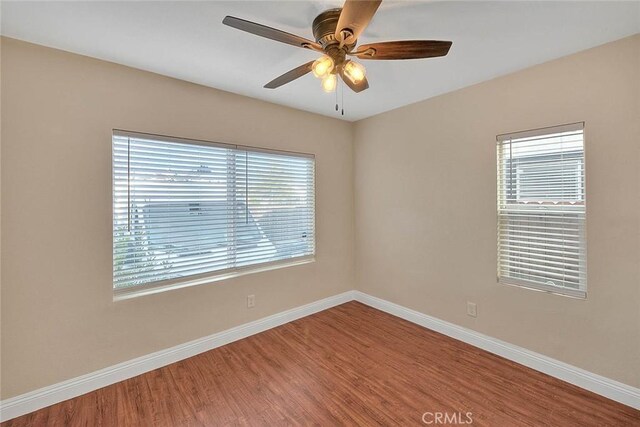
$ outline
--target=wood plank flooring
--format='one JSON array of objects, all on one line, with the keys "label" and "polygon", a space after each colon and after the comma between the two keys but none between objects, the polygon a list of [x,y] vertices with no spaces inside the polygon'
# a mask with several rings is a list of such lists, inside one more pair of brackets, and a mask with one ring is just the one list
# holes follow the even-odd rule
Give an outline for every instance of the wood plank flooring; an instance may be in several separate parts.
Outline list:
[{"label": "wood plank flooring", "polygon": [[328,426],[425,425],[422,418],[435,424],[437,413],[441,413],[440,421],[469,425],[468,412],[475,426],[640,426],[640,412],[471,346],[415,325],[356,302],[350,302],[174,364],[6,422],[1,426],[150,426],[313,425]]}]

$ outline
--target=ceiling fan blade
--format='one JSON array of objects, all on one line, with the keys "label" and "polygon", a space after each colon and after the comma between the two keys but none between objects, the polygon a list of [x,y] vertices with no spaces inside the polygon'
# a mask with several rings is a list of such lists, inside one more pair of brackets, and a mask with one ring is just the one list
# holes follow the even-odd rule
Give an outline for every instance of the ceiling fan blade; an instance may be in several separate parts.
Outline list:
[{"label": "ceiling fan blade", "polygon": [[304,64],[287,72],[268,83],[263,88],[275,89],[296,79],[303,76],[311,71],[314,60]]},{"label": "ceiling fan blade", "polygon": [[413,40],[405,41],[393,41],[368,44],[359,46],[356,52],[349,54],[362,59],[387,60],[414,59],[438,57],[447,55],[452,44],[450,41],[435,41]]},{"label": "ceiling fan blade", "polygon": [[367,80],[365,76],[362,81],[361,80],[358,84],[354,84],[351,80],[344,76],[344,73],[340,73],[342,79],[349,88],[355,92],[358,93],[365,90],[369,88],[368,80]]},{"label": "ceiling fan blade", "polygon": [[[337,40],[341,41],[348,44],[355,42],[367,26],[376,12],[382,0],[346,0],[342,9],[336,28],[335,36]],[[348,32],[345,34],[351,34],[345,39],[343,39],[343,31]]]},{"label": "ceiling fan blade", "polygon": [[299,36],[288,33],[277,29],[253,22],[230,16],[226,16],[222,22],[226,25],[249,33],[295,46],[322,51],[322,47],[317,43]]}]

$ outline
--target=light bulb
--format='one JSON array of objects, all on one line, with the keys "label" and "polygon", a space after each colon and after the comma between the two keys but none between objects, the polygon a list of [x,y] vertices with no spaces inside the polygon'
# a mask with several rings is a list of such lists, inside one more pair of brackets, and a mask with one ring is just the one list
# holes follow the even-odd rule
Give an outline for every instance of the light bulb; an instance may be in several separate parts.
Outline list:
[{"label": "light bulb", "polygon": [[322,57],[318,59],[313,63],[312,68],[313,73],[316,77],[321,78],[325,77],[326,75],[330,74],[334,67],[334,61],[330,57],[326,56],[322,56]]},{"label": "light bulb", "polygon": [[355,84],[357,84],[363,80],[365,76],[366,71],[364,66],[360,64],[353,61],[347,61],[343,68],[344,74],[349,80]]},{"label": "light bulb", "polygon": [[325,76],[322,80],[322,88],[325,92],[329,93],[334,91],[336,88],[337,82],[337,78],[335,74],[330,74]]}]

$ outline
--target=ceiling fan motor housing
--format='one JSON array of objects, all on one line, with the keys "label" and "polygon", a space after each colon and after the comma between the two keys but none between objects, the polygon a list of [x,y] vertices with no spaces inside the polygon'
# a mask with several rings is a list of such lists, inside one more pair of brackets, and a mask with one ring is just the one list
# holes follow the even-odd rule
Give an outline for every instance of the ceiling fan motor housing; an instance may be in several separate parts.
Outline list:
[{"label": "ceiling fan motor housing", "polygon": [[[312,31],[317,42],[325,48],[333,44],[339,44],[339,41],[335,37],[336,28],[342,9],[340,8],[335,8],[333,9],[329,9],[319,14],[314,20],[312,24]],[[350,44],[345,46],[349,49],[355,46],[356,42],[354,39]]]}]

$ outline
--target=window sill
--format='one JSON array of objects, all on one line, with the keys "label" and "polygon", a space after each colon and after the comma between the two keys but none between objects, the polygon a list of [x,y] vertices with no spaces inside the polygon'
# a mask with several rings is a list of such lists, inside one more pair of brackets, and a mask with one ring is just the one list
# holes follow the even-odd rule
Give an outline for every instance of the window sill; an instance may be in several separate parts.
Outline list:
[{"label": "window sill", "polygon": [[251,274],[306,264],[315,262],[315,256],[297,258],[294,260],[278,261],[257,266],[252,266],[244,267],[230,271],[214,273],[205,277],[191,278],[185,277],[168,284],[152,284],[116,290],[113,290],[113,301],[115,302],[182,288],[206,284]]},{"label": "window sill", "polygon": [[554,286],[534,283],[505,278],[498,278],[498,282],[505,285],[512,286],[529,290],[548,293],[555,295],[572,298],[575,299],[586,300],[587,294],[586,290],[573,289],[567,288],[562,288]]}]

